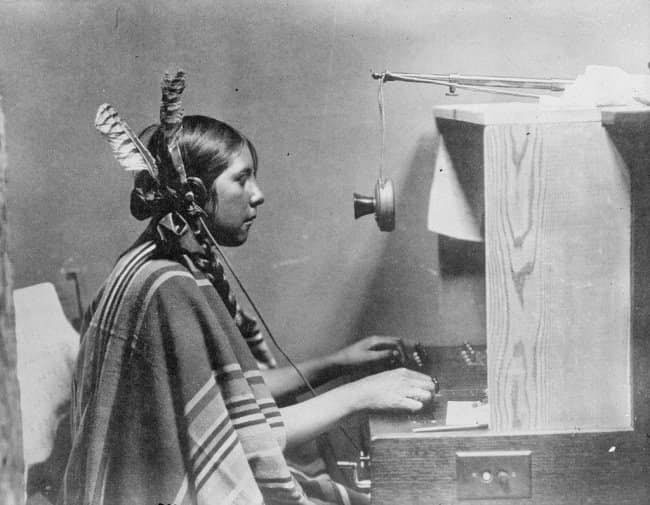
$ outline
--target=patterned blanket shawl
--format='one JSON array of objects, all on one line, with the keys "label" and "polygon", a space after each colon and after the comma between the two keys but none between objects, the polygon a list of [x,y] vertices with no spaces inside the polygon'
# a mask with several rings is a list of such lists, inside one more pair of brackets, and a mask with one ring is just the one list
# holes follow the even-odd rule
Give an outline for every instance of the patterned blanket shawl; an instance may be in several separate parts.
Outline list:
[{"label": "patterned blanket shawl", "polygon": [[320,503],[318,499],[308,498],[290,471],[282,453],[286,437],[281,414],[265,384],[252,355],[211,282],[178,263],[156,257],[155,242],[144,242],[121,257],[91,308],[91,318],[83,337],[73,385],[73,445],[63,484],[61,502],[68,505],[246,504],[297,504]]}]

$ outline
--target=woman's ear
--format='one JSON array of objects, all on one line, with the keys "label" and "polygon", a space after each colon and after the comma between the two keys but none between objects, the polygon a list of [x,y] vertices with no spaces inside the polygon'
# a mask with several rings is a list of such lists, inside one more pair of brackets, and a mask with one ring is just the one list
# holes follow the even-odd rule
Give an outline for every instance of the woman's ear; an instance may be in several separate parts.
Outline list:
[{"label": "woman's ear", "polygon": [[194,177],[187,177],[187,185],[194,195],[194,199],[197,205],[203,208],[207,202],[207,191],[204,185],[200,178]]}]

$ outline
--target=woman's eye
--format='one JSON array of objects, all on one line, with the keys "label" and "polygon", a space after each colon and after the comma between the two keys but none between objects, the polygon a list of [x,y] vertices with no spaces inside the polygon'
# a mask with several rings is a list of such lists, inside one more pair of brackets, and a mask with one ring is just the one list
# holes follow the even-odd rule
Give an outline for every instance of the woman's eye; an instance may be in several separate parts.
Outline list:
[{"label": "woman's eye", "polygon": [[244,186],[253,175],[252,173],[247,172],[243,172],[238,176],[236,180],[240,185]]}]

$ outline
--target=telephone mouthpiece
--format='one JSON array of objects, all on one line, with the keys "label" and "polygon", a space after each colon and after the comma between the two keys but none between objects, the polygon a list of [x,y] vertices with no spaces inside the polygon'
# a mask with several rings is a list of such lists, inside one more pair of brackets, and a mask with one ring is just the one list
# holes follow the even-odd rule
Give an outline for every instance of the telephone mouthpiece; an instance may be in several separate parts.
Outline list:
[{"label": "telephone mouthpiece", "polygon": [[376,221],[381,231],[393,231],[395,226],[394,188],[391,180],[379,178],[376,183],[373,197],[361,195],[357,193],[353,193],[354,213],[355,219],[374,212]]}]

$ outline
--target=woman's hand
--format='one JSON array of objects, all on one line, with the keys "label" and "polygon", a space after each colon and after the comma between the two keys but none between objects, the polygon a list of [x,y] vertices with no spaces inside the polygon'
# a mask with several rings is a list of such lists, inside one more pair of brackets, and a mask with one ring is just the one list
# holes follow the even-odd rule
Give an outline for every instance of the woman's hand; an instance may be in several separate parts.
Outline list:
[{"label": "woman's hand", "polygon": [[403,368],[399,368],[372,375],[346,385],[351,389],[351,396],[358,402],[357,409],[382,410],[400,410],[417,411],[421,409],[424,403],[430,401],[434,393],[435,385],[431,377],[421,373]]},{"label": "woman's hand", "polygon": [[343,368],[350,368],[384,361],[387,363],[398,358],[400,354],[399,347],[401,343],[401,339],[397,337],[387,336],[371,336],[363,339],[334,353],[333,358],[334,363]]},{"label": "woman's hand", "polygon": [[[394,364],[398,363],[400,339],[396,337],[390,337],[372,336],[361,340],[332,354],[310,359],[297,364],[303,374],[309,381],[314,388],[341,375],[353,372],[360,372],[364,374],[385,368],[393,360]],[[289,394],[294,395],[305,390],[301,377],[292,368],[283,367],[262,371],[263,376],[273,395],[277,399]],[[373,367],[373,365],[384,365],[380,367]]]},{"label": "woman's hand", "polygon": [[410,370],[402,368],[383,372],[334,388],[306,401],[297,403],[281,409],[287,432],[287,442],[289,447],[293,447],[313,438],[330,429],[347,416],[365,410],[404,410],[413,412],[421,409],[424,403],[431,399],[434,391],[434,382],[429,376]]}]

